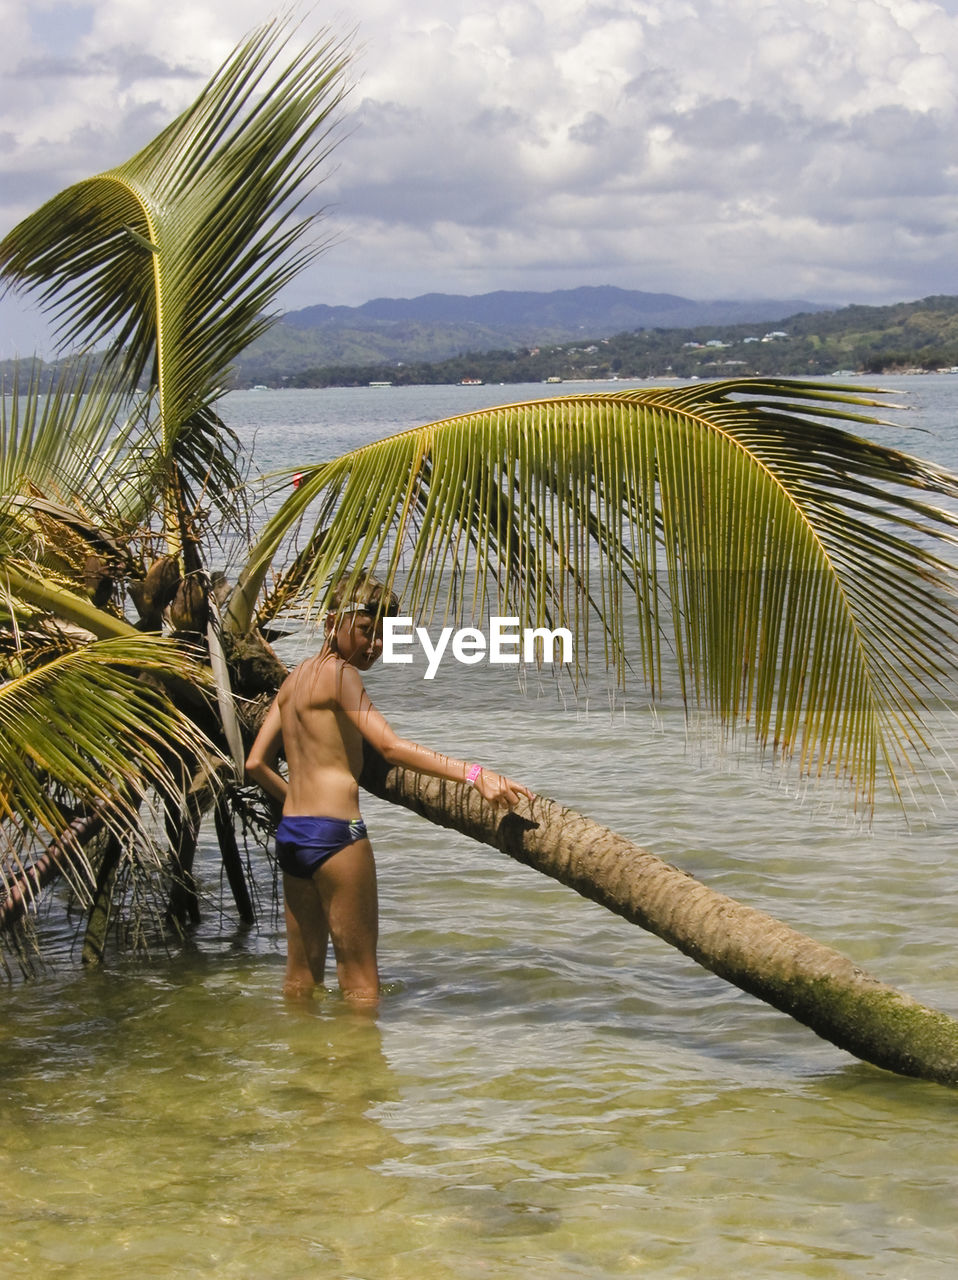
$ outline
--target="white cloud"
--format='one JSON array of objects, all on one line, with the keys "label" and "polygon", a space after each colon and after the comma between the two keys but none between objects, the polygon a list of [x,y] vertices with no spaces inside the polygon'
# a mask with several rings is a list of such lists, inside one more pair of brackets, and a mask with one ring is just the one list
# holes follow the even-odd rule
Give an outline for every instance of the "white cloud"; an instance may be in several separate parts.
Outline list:
[{"label": "white cloud", "polygon": [[[317,202],[332,205],[327,227],[340,241],[286,297],[291,306],[438,290],[472,292],[610,282],[701,297],[783,295],[837,301],[882,301],[958,290],[958,165],[957,0],[673,0],[419,0],[358,0],[350,7],[305,9],[307,26],[327,21],[340,33],[358,25],[357,84],[351,99],[353,132],[342,145]],[[0,231],[65,183],[125,158],[193,97],[203,79],[264,12],[253,0],[88,0],[0,0],[4,39],[0,54]]]}]

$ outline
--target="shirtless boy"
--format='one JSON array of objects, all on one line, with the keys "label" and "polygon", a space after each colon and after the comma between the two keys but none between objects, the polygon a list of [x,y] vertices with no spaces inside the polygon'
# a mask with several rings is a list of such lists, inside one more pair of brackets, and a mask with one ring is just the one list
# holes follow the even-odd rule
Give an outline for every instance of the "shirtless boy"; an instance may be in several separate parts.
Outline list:
[{"label": "shirtless boy", "polygon": [[[284,989],[287,994],[307,994],[323,983],[328,942],[332,939],[340,988],[351,1001],[373,1005],[378,998],[378,903],[374,855],[360,814],[358,781],[365,738],[390,763],[456,782],[470,782],[491,804],[511,808],[533,792],[510,779],[398,737],[367,696],[360,673],[371,668],[382,653],[382,615],[397,611],[398,601],[371,578],[356,585],[345,602],[334,596],[326,621],[326,638],[321,651],[298,666],[285,680],[266,717],[246,761],[247,773],[284,807],[276,835],[276,851],[283,878],[288,953]],[[277,770],[281,750],[288,764],[288,782]]]}]

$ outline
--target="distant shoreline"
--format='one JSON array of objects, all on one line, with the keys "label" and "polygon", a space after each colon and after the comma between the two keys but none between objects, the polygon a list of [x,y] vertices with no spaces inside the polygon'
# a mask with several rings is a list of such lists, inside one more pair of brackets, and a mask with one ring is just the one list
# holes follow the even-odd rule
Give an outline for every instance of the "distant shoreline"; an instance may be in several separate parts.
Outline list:
[{"label": "distant shoreline", "polygon": [[[672,378],[681,381],[755,376],[811,378],[899,376],[958,372],[958,297],[942,296],[886,307],[853,306],[839,310],[802,313],[769,325],[740,324],[694,328],[645,328],[563,342],[541,340],[537,344],[465,351],[438,361],[409,356],[329,360],[312,359],[308,342],[319,340],[278,323],[236,359],[228,389],[387,386],[551,384],[556,387],[571,381],[603,383]],[[41,385],[50,385],[59,362],[0,361],[0,375],[8,387],[16,369],[23,387],[31,369],[39,369]],[[410,348],[424,338],[419,333],[406,336]],[[349,345],[341,333],[336,342]]]}]

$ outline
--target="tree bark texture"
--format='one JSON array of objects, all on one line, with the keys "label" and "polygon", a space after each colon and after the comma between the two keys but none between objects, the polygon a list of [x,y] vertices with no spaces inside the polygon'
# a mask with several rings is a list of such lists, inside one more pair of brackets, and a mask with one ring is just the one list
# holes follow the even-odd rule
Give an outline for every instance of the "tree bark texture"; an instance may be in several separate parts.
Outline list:
[{"label": "tree bark texture", "polygon": [[103,830],[105,820],[99,815],[92,814],[79,817],[67,826],[59,837],[54,841],[17,877],[13,877],[7,885],[5,895],[0,903],[0,931],[11,927],[27,913],[37,899],[41,891],[65,870],[70,869],[82,880],[87,880],[87,873],[78,858],[79,850]]},{"label": "tree bark texture", "polygon": [[591,819],[543,797],[509,814],[491,809],[473,789],[389,766],[368,748],[362,784],[369,792],[494,847],[665,940],[717,975],[793,1017],[824,1038],[862,1060],[896,1073],[951,1085],[958,1084],[958,1021],[880,982],[837,951],[807,937],[771,917],[715,891]]},{"label": "tree bark texture", "polygon": [[255,923],[255,913],[237,840],[232,812],[222,794],[216,797],[214,805],[214,820],[218,843],[226,876],[241,923],[246,927]]},{"label": "tree bark texture", "polygon": [[89,909],[81,954],[82,962],[87,965],[98,965],[103,962],[112,912],[114,891],[117,871],[122,853],[122,845],[115,833],[110,832],[107,837],[99,863],[91,905]]}]

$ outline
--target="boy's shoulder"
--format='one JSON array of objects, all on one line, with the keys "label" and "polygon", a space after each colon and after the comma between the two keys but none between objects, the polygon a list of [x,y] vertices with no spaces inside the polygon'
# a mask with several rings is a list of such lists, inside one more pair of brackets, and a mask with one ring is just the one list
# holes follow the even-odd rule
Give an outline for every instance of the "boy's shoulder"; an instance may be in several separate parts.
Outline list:
[{"label": "boy's shoulder", "polygon": [[291,693],[297,703],[308,705],[328,705],[361,692],[364,686],[359,671],[337,655],[328,652],[307,658],[294,669]]}]

